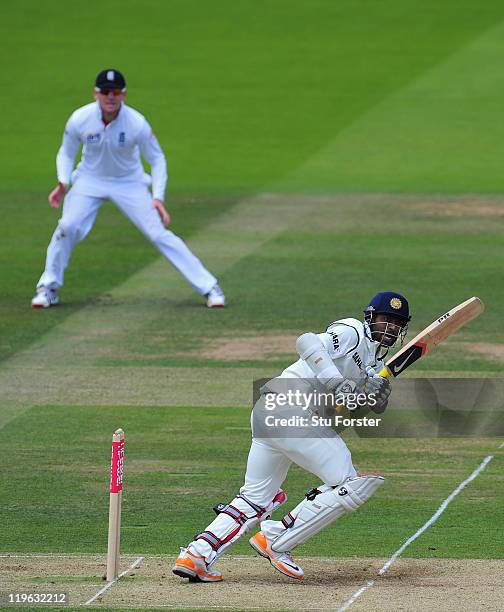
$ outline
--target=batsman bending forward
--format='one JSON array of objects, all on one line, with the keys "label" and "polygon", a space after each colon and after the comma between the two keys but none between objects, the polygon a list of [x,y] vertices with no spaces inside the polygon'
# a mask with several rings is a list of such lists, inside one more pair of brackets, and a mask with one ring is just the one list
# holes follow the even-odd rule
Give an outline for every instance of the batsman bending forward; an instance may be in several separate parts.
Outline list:
[{"label": "batsman bending forward", "polygon": [[[186,548],[182,548],[173,568],[174,573],[191,581],[214,582],[223,580],[222,573],[213,567],[215,562],[234,542],[259,524],[261,530],[249,540],[251,546],[280,572],[295,579],[303,579],[304,573],[289,552],[343,515],[360,507],[384,481],[383,477],[375,475],[358,475],[352,463],[350,452],[344,442],[332,428],[322,436],[272,437],[259,435],[254,417],[252,423],[252,445],[249,453],[244,485],[237,496],[228,504],[218,504],[214,509],[218,515]],[[275,386],[275,381],[286,383],[285,379],[302,384],[309,379],[341,398],[355,396],[355,390],[365,390],[367,395],[373,394],[375,412],[384,412],[390,393],[390,382],[378,374],[388,351],[399,339],[404,339],[410,318],[407,300],[397,292],[382,292],[373,297],[365,311],[365,321],[349,318],[334,321],[322,334],[305,333],[295,343],[300,359],[283,371],[281,376],[264,386],[253,410],[265,408],[265,397]],[[271,514],[286,501],[286,494],[280,489],[292,462],[317,476],[324,483],[309,492],[303,500],[280,521],[271,520]]]}]

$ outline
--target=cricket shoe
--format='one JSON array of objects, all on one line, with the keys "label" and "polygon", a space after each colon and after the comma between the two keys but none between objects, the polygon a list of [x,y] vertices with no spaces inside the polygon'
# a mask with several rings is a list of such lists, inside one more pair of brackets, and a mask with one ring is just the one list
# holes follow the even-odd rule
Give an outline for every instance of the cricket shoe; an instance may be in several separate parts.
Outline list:
[{"label": "cricket shoe", "polygon": [[48,308],[57,305],[59,302],[58,292],[56,288],[51,288],[43,286],[37,288],[37,292],[33,298],[31,302],[32,308]]},{"label": "cricket shoe", "polygon": [[207,565],[204,557],[196,554],[185,548],[181,548],[181,552],[172,569],[173,573],[184,578],[188,578],[190,582],[218,582],[223,580],[223,576],[221,572],[214,569],[210,569]]},{"label": "cricket shoe", "polygon": [[215,284],[208,294],[206,294],[207,302],[207,306],[210,308],[220,308],[225,306],[226,302],[225,296],[222,290],[218,284]]},{"label": "cricket shoe", "polygon": [[254,548],[257,553],[268,559],[273,567],[283,574],[292,578],[299,579],[304,579],[304,572],[294,561],[289,552],[276,552],[272,550],[265,535],[260,531],[251,538],[249,540],[250,545]]}]

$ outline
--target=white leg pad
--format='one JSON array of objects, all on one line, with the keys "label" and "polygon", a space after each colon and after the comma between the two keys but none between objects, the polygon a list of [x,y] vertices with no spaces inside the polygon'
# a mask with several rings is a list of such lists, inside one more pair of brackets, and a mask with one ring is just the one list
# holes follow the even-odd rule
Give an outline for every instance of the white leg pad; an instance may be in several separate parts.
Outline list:
[{"label": "white leg pad", "polygon": [[212,565],[231,545],[259,524],[260,520],[269,518],[273,512],[287,501],[287,496],[281,488],[266,507],[259,506],[247,499],[241,494],[234,498],[230,504],[219,504],[213,509],[219,514],[206,529],[195,537],[194,541],[189,544],[193,551],[204,556],[208,566]]},{"label": "white leg pad", "polygon": [[385,478],[375,475],[368,476],[358,476],[347,480],[343,484],[320,493],[310,500],[306,499],[302,503],[292,526],[288,528],[272,542],[271,549],[277,552],[289,552],[296,546],[301,544],[340,517],[349,512],[355,511],[369,499],[378,487],[383,484]]}]

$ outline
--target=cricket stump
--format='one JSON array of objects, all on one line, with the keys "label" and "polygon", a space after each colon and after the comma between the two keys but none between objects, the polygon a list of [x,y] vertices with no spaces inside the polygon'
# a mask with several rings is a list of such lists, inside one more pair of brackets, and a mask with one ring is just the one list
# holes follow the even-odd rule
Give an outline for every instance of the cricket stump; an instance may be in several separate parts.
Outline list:
[{"label": "cricket stump", "polygon": [[124,431],[119,429],[113,434],[112,441],[111,470],[110,485],[109,519],[108,540],[107,569],[106,580],[110,581],[114,580],[119,576],[120,555],[120,541],[121,507],[123,482],[124,468]]}]

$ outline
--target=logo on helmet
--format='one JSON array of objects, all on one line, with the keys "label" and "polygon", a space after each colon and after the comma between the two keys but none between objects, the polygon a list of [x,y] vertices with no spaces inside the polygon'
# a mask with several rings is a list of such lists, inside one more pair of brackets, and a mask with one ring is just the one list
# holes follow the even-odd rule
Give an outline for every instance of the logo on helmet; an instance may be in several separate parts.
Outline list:
[{"label": "logo on helmet", "polygon": [[395,297],[390,300],[390,306],[393,308],[397,310],[401,309],[402,305],[402,301],[399,298]]}]

